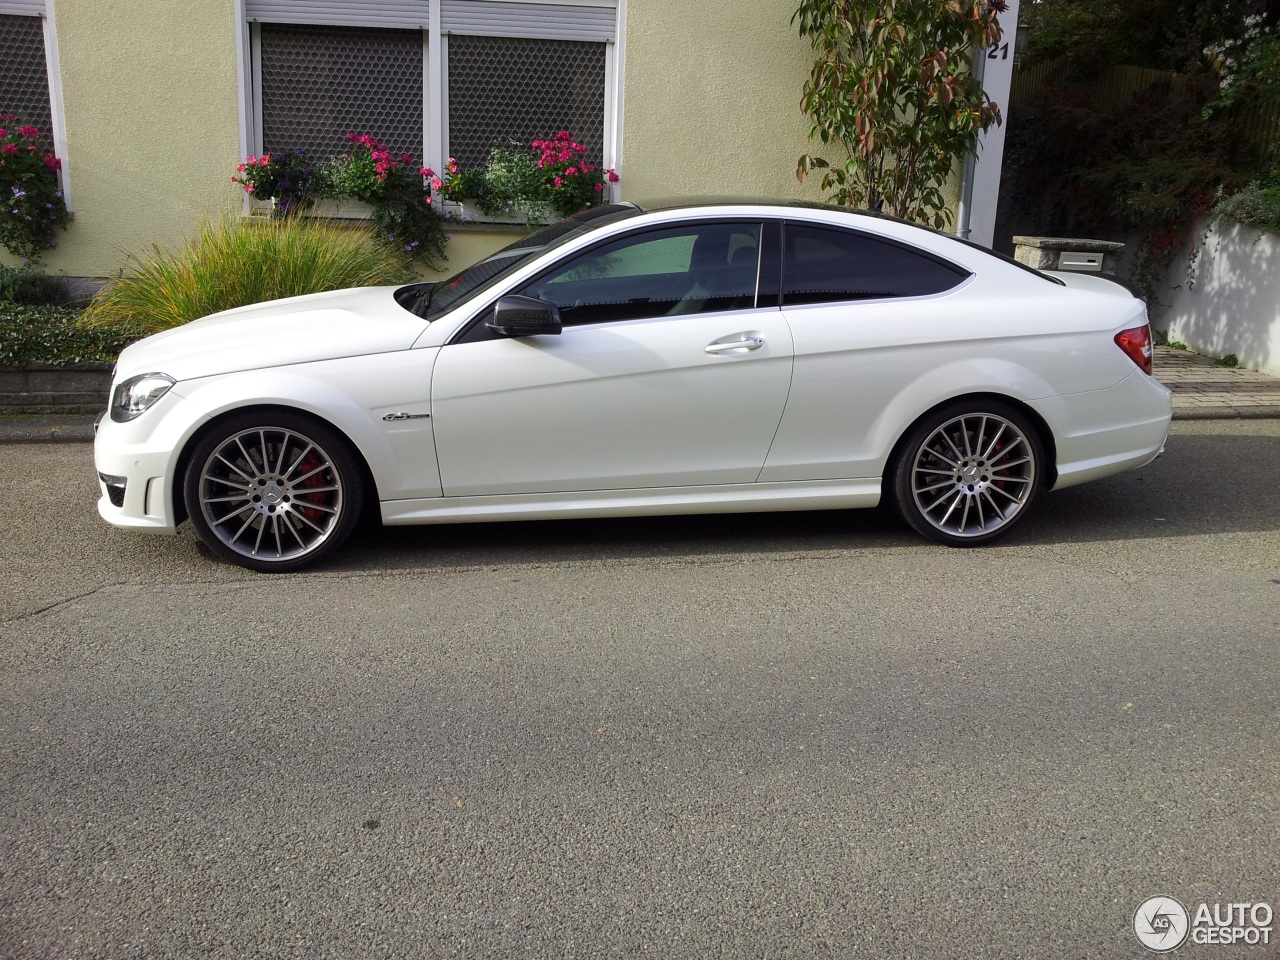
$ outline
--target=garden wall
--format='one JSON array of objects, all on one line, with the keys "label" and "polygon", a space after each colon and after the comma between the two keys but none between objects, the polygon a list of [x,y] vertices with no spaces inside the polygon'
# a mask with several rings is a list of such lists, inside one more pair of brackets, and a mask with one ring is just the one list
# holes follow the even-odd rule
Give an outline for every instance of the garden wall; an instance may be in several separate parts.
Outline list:
[{"label": "garden wall", "polygon": [[[1199,353],[1218,358],[1235,354],[1240,366],[1280,377],[1280,236],[1237,224],[1215,224],[1200,244],[1192,279],[1188,275],[1190,256],[1178,259],[1167,276],[1169,291],[1160,298],[1169,304],[1152,309],[1154,327],[1165,330],[1170,341],[1180,341]],[[1206,224],[1199,224],[1196,236],[1202,236]]]}]

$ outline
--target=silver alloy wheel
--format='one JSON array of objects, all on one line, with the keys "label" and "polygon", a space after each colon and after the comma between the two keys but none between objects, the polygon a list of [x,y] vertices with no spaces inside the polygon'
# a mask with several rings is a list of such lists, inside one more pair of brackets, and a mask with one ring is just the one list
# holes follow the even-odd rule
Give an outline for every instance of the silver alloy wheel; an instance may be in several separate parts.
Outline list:
[{"label": "silver alloy wheel", "polygon": [[210,531],[231,552],[264,563],[285,563],[314,553],[331,538],[343,515],[345,485],[331,455],[306,435],[281,427],[258,427],[231,434],[210,453],[201,468],[198,484],[199,507]]},{"label": "silver alloy wheel", "polygon": [[948,536],[962,539],[986,537],[1012,521],[1030,500],[1037,484],[1035,451],[1025,432],[1010,420],[996,414],[975,412],[960,415],[943,423],[920,444],[910,465],[911,493],[920,516],[935,529]]}]

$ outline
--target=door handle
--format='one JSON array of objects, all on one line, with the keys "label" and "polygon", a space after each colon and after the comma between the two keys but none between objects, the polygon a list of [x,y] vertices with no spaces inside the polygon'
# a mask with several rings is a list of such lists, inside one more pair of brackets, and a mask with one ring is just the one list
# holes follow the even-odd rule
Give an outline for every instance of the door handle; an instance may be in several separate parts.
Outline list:
[{"label": "door handle", "polygon": [[740,354],[756,350],[764,346],[766,340],[761,337],[745,336],[738,340],[728,341],[715,341],[709,344],[704,348],[706,353],[718,355],[731,354]]}]

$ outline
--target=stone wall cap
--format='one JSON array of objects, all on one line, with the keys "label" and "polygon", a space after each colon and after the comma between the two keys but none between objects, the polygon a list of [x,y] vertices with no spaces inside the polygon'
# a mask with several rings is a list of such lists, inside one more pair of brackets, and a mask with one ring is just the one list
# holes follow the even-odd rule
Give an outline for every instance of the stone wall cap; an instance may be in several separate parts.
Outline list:
[{"label": "stone wall cap", "polygon": [[1015,245],[1054,250],[1064,250],[1088,252],[1116,253],[1124,249],[1125,244],[1120,242],[1090,239],[1072,238],[1015,236],[1012,241]]}]

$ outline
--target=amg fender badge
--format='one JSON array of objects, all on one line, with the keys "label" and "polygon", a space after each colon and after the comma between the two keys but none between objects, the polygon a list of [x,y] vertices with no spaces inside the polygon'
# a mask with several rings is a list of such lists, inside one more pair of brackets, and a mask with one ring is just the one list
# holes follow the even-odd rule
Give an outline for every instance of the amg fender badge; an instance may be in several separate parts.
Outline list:
[{"label": "amg fender badge", "polygon": [[426,413],[418,414],[412,414],[403,412],[386,414],[381,418],[385,421],[394,421],[429,418],[430,414]]}]

